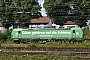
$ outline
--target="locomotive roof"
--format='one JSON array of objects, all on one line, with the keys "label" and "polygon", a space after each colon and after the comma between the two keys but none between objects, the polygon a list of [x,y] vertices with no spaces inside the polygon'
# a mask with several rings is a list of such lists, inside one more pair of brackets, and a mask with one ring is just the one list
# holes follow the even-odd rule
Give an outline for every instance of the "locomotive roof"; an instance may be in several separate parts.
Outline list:
[{"label": "locomotive roof", "polygon": [[68,29],[64,28],[57,28],[59,29],[53,28],[30,28],[28,29],[22,29],[25,30],[70,30],[70,28],[66,28]]},{"label": "locomotive roof", "polygon": [[[70,30],[74,28],[71,28],[57,28],[59,29],[53,28],[21,28],[17,29],[13,29],[16,31],[17,30]],[[75,29],[79,29],[77,28],[75,28]]]}]

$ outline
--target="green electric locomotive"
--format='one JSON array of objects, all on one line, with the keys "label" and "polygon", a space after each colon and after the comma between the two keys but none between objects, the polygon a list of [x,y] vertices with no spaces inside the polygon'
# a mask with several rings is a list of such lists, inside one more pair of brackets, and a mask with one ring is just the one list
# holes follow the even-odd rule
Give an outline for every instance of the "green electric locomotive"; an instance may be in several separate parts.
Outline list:
[{"label": "green electric locomotive", "polygon": [[63,40],[76,41],[82,41],[83,39],[83,32],[81,28],[76,28],[66,29],[62,29],[58,28],[60,29],[50,28],[40,28],[30,29],[16,28],[17,29],[13,29],[11,34],[12,36],[12,38],[11,39],[15,41],[21,41],[21,40],[25,41],[38,40],[45,40],[49,41],[54,40]]}]

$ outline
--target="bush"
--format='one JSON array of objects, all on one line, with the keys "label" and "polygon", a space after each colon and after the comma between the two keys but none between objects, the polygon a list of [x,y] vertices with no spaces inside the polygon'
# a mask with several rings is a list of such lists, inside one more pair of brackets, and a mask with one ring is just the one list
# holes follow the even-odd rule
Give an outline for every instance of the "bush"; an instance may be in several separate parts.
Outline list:
[{"label": "bush", "polygon": [[83,29],[84,34],[84,38],[90,39],[90,34],[89,27],[87,27]]},{"label": "bush", "polygon": [[6,41],[7,38],[5,34],[0,32],[0,41],[2,42]]},{"label": "bush", "polygon": [[11,35],[11,31],[13,30],[7,30],[6,32],[2,33],[0,31],[0,41],[2,42],[6,42],[4,41],[10,40]]},{"label": "bush", "polygon": [[31,47],[36,47],[38,45],[35,43],[29,43],[28,46]]}]

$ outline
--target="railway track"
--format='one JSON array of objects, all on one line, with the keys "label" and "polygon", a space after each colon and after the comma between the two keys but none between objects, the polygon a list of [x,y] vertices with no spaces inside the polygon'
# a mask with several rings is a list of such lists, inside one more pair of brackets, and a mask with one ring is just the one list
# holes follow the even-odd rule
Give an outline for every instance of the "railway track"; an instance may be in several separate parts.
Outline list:
[{"label": "railway track", "polygon": [[70,48],[66,47],[65,49],[65,47],[61,48],[53,47],[0,47],[0,49],[5,49],[15,51],[27,50],[28,51],[70,51],[83,52],[83,51],[90,52],[90,48]]},{"label": "railway track", "polygon": [[82,55],[90,55],[90,52],[74,52],[70,51],[72,52],[68,51],[29,51],[23,52],[25,51],[21,52],[20,51],[16,52],[0,52],[0,55],[32,55],[41,54],[46,55],[53,54],[51,55],[55,54],[65,56],[69,56]]},{"label": "railway track", "polygon": [[[89,58],[90,54],[90,52],[73,52],[61,51],[30,51],[28,52],[0,52],[0,56],[3,55],[20,55],[18,56],[23,55],[40,55],[38,54],[45,55],[55,55],[56,54],[62,56],[66,56],[64,57],[68,56],[69,58],[69,60],[73,60],[71,59],[76,56],[78,58],[76,59],[83,60],[90,60],[90,56]],[[83,57],[80,57],[81,56]]]},{"label": "railway track", "polygon": [[[38,55],[40,53],[41,54],[45,52],[45,54],[51,53],[50,52],[54,54],[54,53],[57,54],[62,54],[60,55],[66,54],[64,55],[68,54],[66,55],[70,54],[68,55],[73,55],[77,54],[75,55],[80,54],[85,54],[83,55],[88,54],[90,54],[90,48],[62,48],[50,47],[52,48],[48,47],[0,47],[0,51],[1,50],[3,51],[1,52],[0,53],[2,54],[7,53],[5,54],[9,53],[7,54],[14,53],[16,54],[17,53],[18,55],[18,53],[22,54],[23,52],[23,54],[26,53],[24,54],[29,53],[35,52],[34,53],[38,52]],[[2,50],[2,49],[3,49],[4,50]],[[6,50],[7,50],[7,51],[6,52]],[[25,51],[26,52],[24,52],[24,51]],[[15,52],[16,52],[16,53],[15,53]]]},{"label": "railway track", "polygon": [[[56,47],[51,47],[51,48],[50,47],[0,47],[0,49],[7,49],[10,50],[10,51],[7,52],[7,51],[2,51],[2,52],[0,52],[0,57],[1,55],[38,55],[38,54],[41,54],[41,55],[55,55],[56,54],[56,55],[60,55],[60,56],[67,56],[71,58],[69,60],[71,59],[72,57],[74,57],[74,56],[82,56],[82,58],[77,58],[77,59],[81,59],[81,60],[84,59],[84,60],[89,60],[90,59],[90,48],[56,48]],[[22,49],[23,51],[21,51]],[[25,52],[24,50],[26,50]],[[25,49],[23,50],[23,49]],[[11,51],[12,50],[12,51]]]}]

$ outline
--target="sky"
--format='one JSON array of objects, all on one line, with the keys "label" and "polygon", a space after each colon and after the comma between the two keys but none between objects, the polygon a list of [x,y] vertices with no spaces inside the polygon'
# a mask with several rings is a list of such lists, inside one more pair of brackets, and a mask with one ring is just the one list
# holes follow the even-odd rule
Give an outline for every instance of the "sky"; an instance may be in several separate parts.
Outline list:
[{"label": "sky", "polygon": [[42,13],[42,16],[47,16],[45,11],[45,7],[44,9],[43,6],[44,0],[38,0],[38,1],[42,8],[40,12]]}]

